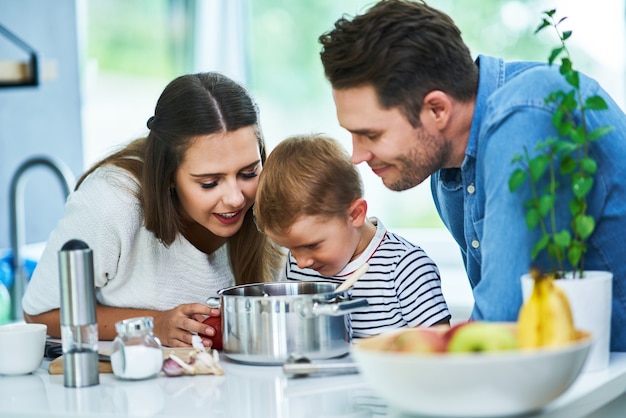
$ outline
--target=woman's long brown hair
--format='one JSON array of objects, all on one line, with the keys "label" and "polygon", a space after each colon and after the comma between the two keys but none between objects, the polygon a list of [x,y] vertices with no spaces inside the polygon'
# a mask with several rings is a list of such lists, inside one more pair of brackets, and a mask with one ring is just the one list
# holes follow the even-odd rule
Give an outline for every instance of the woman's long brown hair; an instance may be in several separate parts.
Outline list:
[{"label": "woman's long brown hair", "polygon": [[[176,195],[170,191],[176,171],[192,141],[196,137],[222,132],[232,132],[244,127],[252,126],[256,130],[262,162],[266,159],[265,143],[259,127],[257,106],[244,88],[232,80],[218,73],[199,73],[180,76],[168,84],[158,100],[153,117],[148,120],[149,133],[147,137],[135,140],[118,151],[95,164],[78,180],[76,188],[97,168],[111,164],[127,170],[136,177],[140,186],[138,196],[143,210],[145,227],[155,235],[157,239],[168,247],[184,229]],[[277,247],[256,229],[251,208],[245,216],[241,229],[228,240],[229,258],[237,284],[270,281],[281,260],[281,254]]]}]

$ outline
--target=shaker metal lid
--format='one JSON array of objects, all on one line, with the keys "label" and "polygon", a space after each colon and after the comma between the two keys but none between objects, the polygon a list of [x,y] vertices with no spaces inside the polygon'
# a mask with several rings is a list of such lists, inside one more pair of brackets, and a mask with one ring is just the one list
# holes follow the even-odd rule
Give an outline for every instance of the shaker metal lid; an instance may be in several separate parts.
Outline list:
[{"label": "shaker metal lid", "polygon": [[77,239],[73,239],[66,242],[61,249],[61,251],[86,250],[90,249],[89,248],[89,246],[83,241]]},{"label": "shaker metal lid", "polygon": [[147,316],[149,317],[141,317],[131,318],[119,321],[115,324],[115,328],[118,334],[130,334],[138,332],[152,332],[153,327],[154,323],[153,317]]}]

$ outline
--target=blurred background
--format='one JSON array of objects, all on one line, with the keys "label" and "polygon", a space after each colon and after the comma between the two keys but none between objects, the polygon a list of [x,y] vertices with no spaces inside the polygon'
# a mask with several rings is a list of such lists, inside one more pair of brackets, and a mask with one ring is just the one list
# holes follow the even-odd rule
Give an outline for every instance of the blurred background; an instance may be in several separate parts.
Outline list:
[{"label": "blurred background", "polygon": [[[281,140],[293,134],[318,132],[333,135],[351,151],[350,136],[338,126],[329,86],[320,63],[318,39],[341,15],[362,12],[374,2],[361,0],[54,0],[1,0],[0,9],[0,76],[16,72],[10,63],[24,63],[37,56],[36,85],[0,85],[0,201],[7,202],[0,207],[0,259],[4,259],[5,277],[17,228],[24,258],[36,262],[38,252],[63,212],[64,190],[57,176],[41,164],[21,176],[18,200],[10,193],[21,164],[36,155],[50,156],[77,178],[87,167],[127,142],[146,134],[146,120],[152,115],[156,100],[167,83],[179,74],[203,71],[220,71],[247,86],[260,106],[262,127],[270,150]],[[546,60],[557,38],[549,31],[533,34],[545,10],[556,8],[559,15],[569,17],[563,26],[574,31],[570,43],[575,67],[597,78],[624,110],[626,91],[625,0],[591,2],[584,0],[432,0],[427,3],[448,13],[457,23],[474,56],[481,54],[499,56],[509,60]],[[381,218],[386,226],[422,246],[441,268],[445,294],[455,305],[470,309],[471,293],[461,265],[459,252],[437,217],[427,183],[400,194],[386,189],[367,167],[360,167],[371,214]],[[11,216],[13,207],[17,207],[17,216]]]}]

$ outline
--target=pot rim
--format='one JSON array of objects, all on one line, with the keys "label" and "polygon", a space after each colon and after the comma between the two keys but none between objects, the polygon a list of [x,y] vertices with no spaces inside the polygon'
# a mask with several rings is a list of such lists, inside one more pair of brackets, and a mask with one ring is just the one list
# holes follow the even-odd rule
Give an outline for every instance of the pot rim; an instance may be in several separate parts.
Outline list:
[{"label": "pot rim", "polygon": [[[217,292],[219,297],[236,297],[257,299],[278,298],[310,297],[321,296],[325,299],[328,299],[324,296],[332,295],[332,298],[339,296],[343,296],[347,295],[347,291],[337,293],[334,291],[340,284],[328,281],[277,281],[275,282],[266,282],[252,283],[232,286],[221,289]],[[286,285],[294,288],[309,287],[314,287],[319,286],[332,288],[328,291],[309,293],[277,294],[248,295],[242,294],[226,294],[229,292],[258,287],[263,290],[269,287],[281,287]]]}]

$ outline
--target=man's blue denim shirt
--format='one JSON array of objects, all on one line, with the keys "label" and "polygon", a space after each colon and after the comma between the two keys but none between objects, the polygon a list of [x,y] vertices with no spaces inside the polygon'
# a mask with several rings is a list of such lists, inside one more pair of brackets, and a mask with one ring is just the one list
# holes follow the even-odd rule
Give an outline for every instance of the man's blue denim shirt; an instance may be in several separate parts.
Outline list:
[{"label": "man's blue denim shirt", "polygon": [[[554,105],[545,103],[544,98],[555,89],[571,91],[558,71],[558,66],[529,62],[505,62],[494,57],[479,56],[476,62],[480,72],[474,113],[464,161],[460,168],[443,169],[431,175],[431,188],[436,207],[443,221],[460,247],[475,301],[472,318],[496,321],[516,321],[522,301],[520,277],[528,271],[531,263],[530,250],[541,234],[537,231],[529,231],[526,225],[524,203],[531,195],[528,183],[514,193],[508,190],[508,179],[516,166],[512,162],[514,155],[523,153],[524,147],[533,155],[537,142],[557,135],[551,121]],[[588,270],[609,270],[614,274],[612,316],[611,350],[626,351],[626,115],[596,81],[581,74],[582,96],[602,95],[610,106],[608,110],[586,112],[588,130],[611,124],[614,130],[593,144],[590,151],[598,163],[595,183],[589,198],[589,212],[596,220],[596,229],[589,241],[584,268]],[[570,188],[563,184],[556,199],[564,217],[569,217]],[[547,257],[534,263],[545,269],[549,266]]]}]

